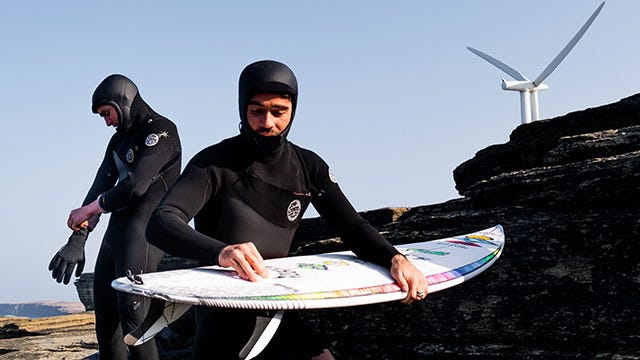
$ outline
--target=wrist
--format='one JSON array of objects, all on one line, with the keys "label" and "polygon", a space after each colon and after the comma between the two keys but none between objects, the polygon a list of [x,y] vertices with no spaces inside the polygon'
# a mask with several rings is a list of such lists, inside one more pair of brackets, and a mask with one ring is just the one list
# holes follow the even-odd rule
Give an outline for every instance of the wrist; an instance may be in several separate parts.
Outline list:
[{"label": "wrist", "polygon": [[93,203],[92,201],[92,215],[98,215],[106,212],[103,205],[105,201],[104,196],[102,193]]},{"label": "wrist", "polygon": [[398,265],[398,264],[408,260],[403,254],[399,253],[396,253],[391,259],[391,265]]}]

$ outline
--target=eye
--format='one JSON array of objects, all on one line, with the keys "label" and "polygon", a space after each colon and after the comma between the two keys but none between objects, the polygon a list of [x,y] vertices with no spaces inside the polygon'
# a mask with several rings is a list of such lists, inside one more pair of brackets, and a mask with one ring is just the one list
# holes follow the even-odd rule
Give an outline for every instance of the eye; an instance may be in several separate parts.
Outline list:
[{"label": "eye", "polygon": [[271,113],[274,117],[280,117],[286,114],[286,110],[284,109],[274,109],[276,110],[272,110]]},{"label": "eye", "polygon": [[250,114],[254,116],[261,116],[265,114],[265,109],[261,108],[250,108],[249,111]]},{"label": "eye", "polygon": [[99,115],[102,117],[106,117],[110,116],[110,110],[104,110],[99,113]]}]

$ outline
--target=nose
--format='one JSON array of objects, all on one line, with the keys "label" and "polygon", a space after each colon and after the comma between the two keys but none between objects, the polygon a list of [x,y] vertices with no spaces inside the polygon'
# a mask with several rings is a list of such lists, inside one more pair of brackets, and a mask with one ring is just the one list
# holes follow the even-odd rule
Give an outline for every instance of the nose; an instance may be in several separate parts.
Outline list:
[{"label": "nose", "polygon": [[266,111],[264,115],[261,119],[261,126],[265,128],[271,128],[273,127],[275,123],[274,122],[275,117],[268,111]]}]

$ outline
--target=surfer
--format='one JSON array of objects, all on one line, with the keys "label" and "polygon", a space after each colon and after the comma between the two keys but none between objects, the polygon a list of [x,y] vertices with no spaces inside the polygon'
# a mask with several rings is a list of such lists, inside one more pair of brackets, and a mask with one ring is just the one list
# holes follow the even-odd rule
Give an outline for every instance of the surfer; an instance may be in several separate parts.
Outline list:
[{"label": "surfer", "polygon": [[124,276],[128,269],[135,274],[155,271],[163,255],[162,251],[148,243],[145,236],[145,230],[149,217],[169,187],[179,175],[181,163],[181,146],[176,127],[173,122],[157,113],[142,99],[135,84],[125,76],[115,74],[107,77],[97,87],[92,98],[92,112],[103,118],[107,126],[114,126],[116,131],[109,142],[102,162],[81,207],[71,211],[67,224],[73,231],[68,241],[55,255],[49,265],[53,278],[60,283],[68,284],[75,268],[76,277],[81,275],[85,263],[84,246],[89,234],[95,228],[102,213],[110,213],[109,223],[102,242],[94,270],[93,293],[96,321],[96,331],[101,359],[127,359],[129,351],[132,359],[159,359],[155,343],[151,341],[141,346],[127,348],[123,341],[123,335],[135,328],[144,318],[148,309],[149,299],[116,291],[109,286],[114,279]]},{"label": "surfer", "polygon": [[[337,229],[343,241],[361,258],[389,268],[391,275],[407,294],[404,303],[422,299],[426,295],[427,287],[424,275],[418,270],[356,212],[343,194],[325,162],[313,152],[297,146],[287,140],[296,109],[298,94],[297,81],[292,71],[282,63],[266,60],[248,65],[240,75],[239,90],[240,134],[208,147],[194,156],[151,217],[147,231],[149,241],[169,253],[207,263],[233,267],[242,278],[253,281],[269,276],[262,259],[287,256],[295,232],[307,207],[311,203],[325,220]],[[196,307],[196,332],[193,355],[195,359],[207,359],[214,354],[221,359],[238,358],[238,354],[249,338],[256,322],[256,311],[205,307]],[[324,342],[314,337],[308,327],[292,312],[286,312],[280,328],[259,359],[334,359]],[[188,225],[193,218],[195,229]]]}]

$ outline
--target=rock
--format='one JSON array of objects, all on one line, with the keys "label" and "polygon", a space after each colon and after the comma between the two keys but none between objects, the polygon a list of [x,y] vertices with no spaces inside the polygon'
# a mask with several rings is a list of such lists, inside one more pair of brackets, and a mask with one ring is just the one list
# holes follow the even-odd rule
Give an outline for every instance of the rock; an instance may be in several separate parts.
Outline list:
[{"label": "rock", "polygon": [[97,351],[98,347],[94,329],[95,316],[92,312],[34,319],[20,318],[0,318],[0,354],[3,360],[32,359],[52,360],[67,359],[97,359]]},{"label": "rock", "polygon": [[60,302],[47,301],[43,302],[17,303],[4,304],[0,304],[0,317],[5,316],[26,317],[31,318],[55,316],[81,312],[85,311],[83,304],[76,302]]},{"label": "rock", "polygon": [[[615,103],[568,114],[554,119],[537,121],[519,126],[512,132],[509,143],[491,146],[478,152],[475,157],[458,166],[453,173],[458,191],[465,196],[469,186],[497,175],[528,169],[534,169],[549,165],[561,165],[593,158],[606,157],[631,151],[638,150],[637,127],[640,123],[640,93]],[[617,136],[622,144],[617,144],[612,141],[584,141],[588,138],[614,132],[625,132],[627,128],[636,129],[635,134],[628,137]],[[578,148],[567,150],[570,139],[578,140],[582,136],[583,142],[591,144],[577,152]],[[564,154],[562,159],[557,157],[558,152]],[[591,152],[597,149],[600,152]]]},{"label": "rock", "polygon": [[85,272],[73,282],[77,290],[79,299],[85,307],[86,311],[94,311],[93,300],[93,273],[89,273]]}]

